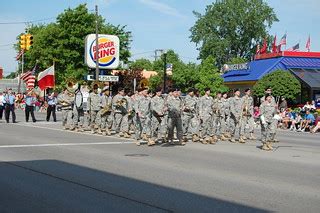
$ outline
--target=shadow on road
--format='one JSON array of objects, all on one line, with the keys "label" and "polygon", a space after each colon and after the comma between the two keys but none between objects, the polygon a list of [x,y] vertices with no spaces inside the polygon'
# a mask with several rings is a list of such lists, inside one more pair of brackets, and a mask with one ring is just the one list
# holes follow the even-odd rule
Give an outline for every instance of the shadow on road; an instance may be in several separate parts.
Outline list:
[{"label": "shadow on road", "polygon": [[[190,192],[172,188],[106,172],[104,172],[56,160],[39,160],[35,161],[0,162],[0,212],[16,212],[20,211],[27,212],[164,212],[267,212],[267,210],[260,209],[236,203],[197,194]],[[146,173],[150,172],[150,176],[153,171],[145,171]]]}]

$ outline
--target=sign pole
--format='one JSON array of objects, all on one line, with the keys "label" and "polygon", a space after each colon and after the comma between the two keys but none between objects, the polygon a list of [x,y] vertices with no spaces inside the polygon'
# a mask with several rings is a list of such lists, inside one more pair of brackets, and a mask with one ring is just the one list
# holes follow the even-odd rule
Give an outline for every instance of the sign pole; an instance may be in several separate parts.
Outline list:
[{"label": "sign pole", "polygon": [[95,32],[96,30],[96,72],[95,70],[96,75],[96,77],[95,75],[97,82],[99,79],[99,48],[98,33],[98,5],[95,5],[95,9],[96,21]]}]

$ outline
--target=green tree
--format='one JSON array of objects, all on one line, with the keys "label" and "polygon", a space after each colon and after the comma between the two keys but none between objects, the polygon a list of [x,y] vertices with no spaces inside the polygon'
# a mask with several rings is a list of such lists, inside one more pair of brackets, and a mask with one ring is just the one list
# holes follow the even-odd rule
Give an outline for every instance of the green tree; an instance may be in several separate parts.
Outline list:
[{"label": "green tree", "polygon": [[[59,15],[55,23],[51,23],[47,25],[32,25],[27,29],[29,33],[33,34],[34,38],[34,43],[32,49],[25,53],[26,69],[31,69],[37,61],[40,69],[41,71],[55,63],[56,77],[56,83],[64,86],[66,79],[72,79],[79,80],[83,79],[85,74],[87,74],[89,70],[84,63],[84,47],[86,34],[87,35],[95,32],[95,16],[93,13],[89,13],[86,4],[80,4],[79,6],[73,9],[69,8]],[[129,47],[131,39],[131,33],[125,30],[125,26],[115,26],[105,22],[105,21],[100,15],[98,18],[99,33],[117,35],[120,39],[120,60],[127,62],[130,56]]]},{"label": "green tree", "polygon": [[226,62],[231,60],[233,58],[240,57],[249,60],[255,52],[257,44],[262,42],[263,39],[268,36],[267,30],[274,22],[278,21],[277,17],[274,11],[267,3],[262,0],[236,0],[217,1],[206,7],[205,14],[193,11],[197,19],[197,20],[191,30],[191,41],[196,43],[200,52],[198,57],[201,59],[205,59],[210,55],[216,58],[216,62],[219,67]]},{"label": "green tree", "polygon": [[281,70],[277,70],[273,72],[268,74],[263,77],[257,82],[253,88],[254,94],[258,96],[259,97],[261,97],[265,95],[265,88],[270,87],[271,87],[273,92],[272,93],[276,98],[277,102],[278,101],[280,97],[284,97],[288,100],[295,100],[297,95],[300,94],[301,90],[301,85],[299,81],[288,71]]},{"label": "green tree", "polygon": [[196,88],[202,93],[200,94],[204,94],[204,91],[206,87],[210,88],[213,95],[215,95],[218,91],[223,92],[224,92],[228,91],[228,87],[224,86],[224,81],[220,74],[219,70],[215,65],[215,60],[211,55],[204,60],[202,62],[199,66],[199,80],[197,84],[196,83]]},{"label": "green tree", "polygon": [[145,70],[149,70],[149,71],[153,69],[153,64],[150,60],[146,59],[141,58],[143,59],[138,59],[131,63],[130,62],[129,68],[132,70],[141,70],[141,71],[145,69]]}]

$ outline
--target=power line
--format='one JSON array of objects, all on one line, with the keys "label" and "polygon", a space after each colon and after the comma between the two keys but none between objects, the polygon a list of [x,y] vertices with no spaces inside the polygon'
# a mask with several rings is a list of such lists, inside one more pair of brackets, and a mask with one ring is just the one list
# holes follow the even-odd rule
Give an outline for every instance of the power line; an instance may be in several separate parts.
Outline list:
[{"label": "power line", "polygon": [[0,25],[4,25],[17,24],[25,24],[37,22],[44,21],[48,20],[55,19],[55,17],[51,17],[49,18],[41,19],[37,20],[27,21],[11,22],[0,22]]},{"label": "power line", "polygon": [[16,43],[11,43],[9,44],[4,44],[0,45],[0,47],[8,46],[13,45]]},{"label": "power line", "polygon": [[142,52],[133,54],[130,56],[141,55],[153,52],[155,51],[145,51],[147,52]]}]

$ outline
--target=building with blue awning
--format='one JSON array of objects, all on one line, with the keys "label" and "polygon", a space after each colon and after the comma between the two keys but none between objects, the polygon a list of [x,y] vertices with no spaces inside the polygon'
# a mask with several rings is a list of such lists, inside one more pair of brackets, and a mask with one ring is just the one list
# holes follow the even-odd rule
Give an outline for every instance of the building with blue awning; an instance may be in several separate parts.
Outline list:
[{"label": "building with blue awning", "polygon": [[299,102],[307,100],[315,100],[320,98],[320,52],[292,52],[284,51],[276,54],[272,53],[261,55],[257,55],[255,59],[244,66],[236,66],[230,65],[231,69],[227,70],[222,76],[224,78],[224,82],[230,89],[239,88],[243,91],[244,89],[253,87],[257,81],[267,74],[280,69],[282,70],[286,70],[292,73],[301,83],[302,88],[301,95]]}]

